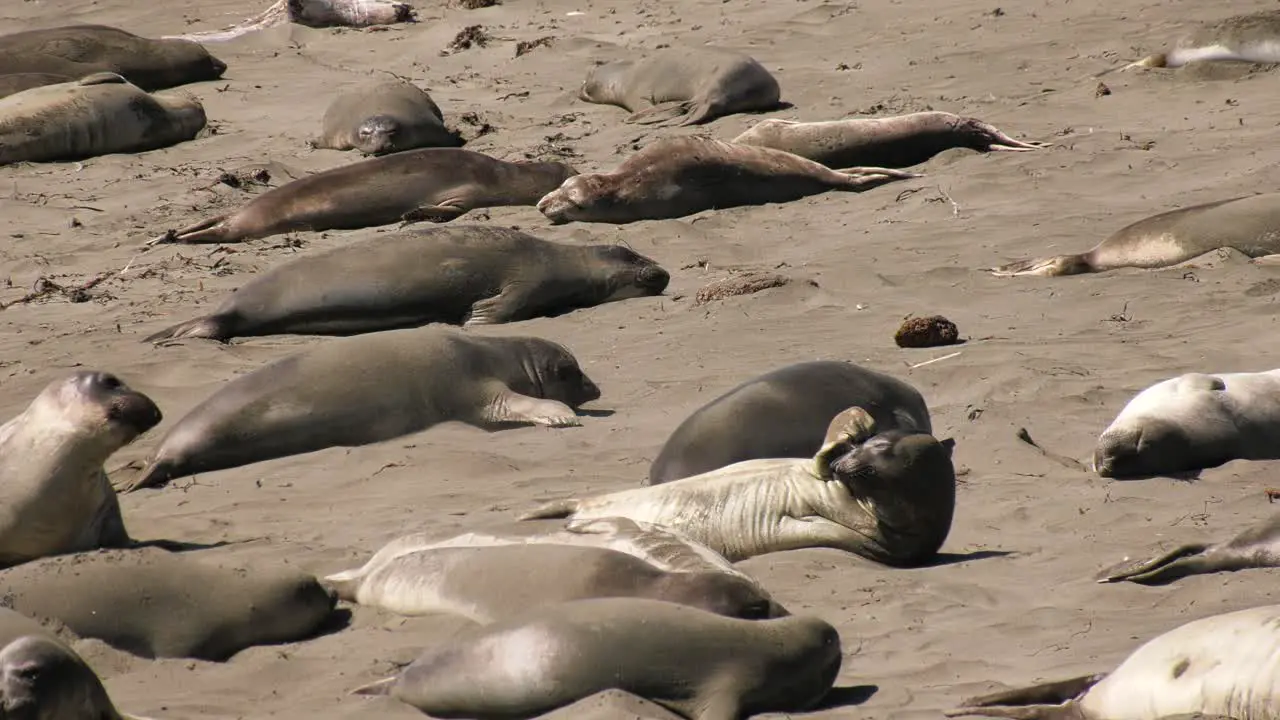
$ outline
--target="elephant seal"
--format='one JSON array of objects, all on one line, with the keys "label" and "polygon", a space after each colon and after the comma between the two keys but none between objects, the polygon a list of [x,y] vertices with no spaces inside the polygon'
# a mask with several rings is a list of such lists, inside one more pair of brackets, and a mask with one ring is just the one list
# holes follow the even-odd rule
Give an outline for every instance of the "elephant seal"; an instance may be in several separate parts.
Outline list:
[{"label": "elephant seal", "polygon": [[1270,605],[1194,620],[1148,641],[1127,657],[1114,671],[1016,689],[965,700],[961,708],[945,711],[948,718],[970,715],[1043,720],[1103,720],[1109,718],[1148,720],[1195,714],[1236,718],[1272,718],[1280,704],[1280,692],[1273,673],[1264,670],[1280,660],[1280,605]]},{"label": "elephant seal", "polygon": [[52,73],[18,73],[14,74],[0,75],[0,98],[4,98],[22,91],[38,87],[55,84],[72,82],[76,81],[76,77]]},{"label": "elephant seal", "polygon": [[78,636],[99,639],[116,648],[146,658],[177,657],[221,661],[250,646],[292,642],[312,636],[331,616],[336,600],[312,575],[284,567],[267,569],[220,566],[156,548],[105,550],[43,559],[0,572],[6,602],[16,611],[43,621],[57,621]]},{"label": "elephant seal", "polygon": [[1125,66],[1121,70],[1136,68],[1175,68],[1194,62],[1239,61],[1255,63],[1280,63],[1280,11],[1269,10],[1235,16],[1205,24],[1177,40],[1172,48],[1164,52],[1151,55]]},{"label": "elephant seal", "polygon": [[1107,271],[1123,267],[1160,268],[1177,264],[1220,248],[1232,248],[1253,258],[1280,254],[1280,193],[1268,193],[1217,201],[1166,212],[1140,220],[1122,228],[1085,253],[1021,260],[987,270],[995,276],[1058,276]]},{"label": "elephant seal", "polygon": [[854,118],[822,122],[800,122],[777,119],[765,119],[733,139],[732,143],[777,149],[797,155],[833,168],[867,165],[901,168],[923,163],[942,151],[954,148],[966,148],[982,152],[1001,151],[1031,151],[1045,148],[1048,144],[1023,142],[1010,137],[995,127],[975,118],[958,116],[948,112],[918,112],[905,115],[883,118]]},{"label": "elephant seal", "polygon": [[473,209],[501,206],[533,205],[578,171],[560,162],[507,162],[463,148],[421,148],[368,159],[309,175],[263,193],[234,213],[213,217],[161,236],[146,243],[224,243],[239,242],[293,231],[367,228],[399,222],[448,222]]},{"label": "elephant seal", "polygon": [[729,143],[709,138],[685,136],[659,139],[628,158],[612,173],[581,174],[569,178],[537,202],[537,208],[555,224],[577,221],[621,224],[642,220],[679,218],[705,210],[788,202],[831,190],[861,191],[896,179],[915,178],[921,175],[894,169],[859,167],[837,170],[780,150]]},{"label": "elephant seal", "polygon": [[1099,438],[1094,453],[1094,469],[1100,476],[1110,478],[1130,478],[1193,472],[1220,466],[1234,460],[1263,460],[1280,459],[1280,369],[1254,373],[1189,373],[1159,382],[1143,390],[1130,400]]},{"label": "elephant seal", "polygon": [[430,326],[339,338],[282,359],[227,383],[173,426],[146,467],[134,479],[118,487],[123,492],[163,485],[176,478],[336,447],[357,447],[415,433],[444,422],[456,421],[491,430],[518,422],[559,428],[581,425],[573,408],[600,397],[600,390],[582,371],[573,355],[564,346],[536,337],[477,337],[451,329]]},{"label": "elephant seal", "polygon": [[251,32],[289,23],[315,28],[340,27],[366,27],[411,22],[416,22],[416,14],[413,8],[406,3],[389,0],[277,0],[260,14],[223,30],[207,31],[167,37],[177,39],[207,42],[229,41]]},{"label": "elephant seal", "polygon": [[116,153],[134,153],[163,148],[192,139],[206,125],[206,116],[200,102],[183,97],[150,95],[114,73],[99,73],[71,82],[36,87],[0,99],[0,166],[20,162],[42,162],[80,159]]},{"label": "elephant seal", "polygon": [[756,60],[742,53],[711,47],[677,47],[660,50],[645,58],[619,60],[595,66],[588,74],[579,92],[579,98],[586,102],[619,106],[633,113],[623,122],[643,124],[663,123],[679,119],[679,127],[703,124],[723,116],[745,112],[774,110],[780,106],[780,88],[776,79]]},{"label": "elephant seal", "polygon": [[832,418],[853,405],[869,412],[879,430],[911,430],[932,434],[930,415],[924,399],[916,389],[901,380],[847,362],[817,361],[793,364],[748,380],[701,407],[684,420],[666,441],[650,468],[647,484],[656,485],[714,470],[745,460],[812,457],[821,448]]},{"label": "elephant seal", "polygon": [[212,55],[201,45],[187,40],[143,38],[118,28],[102,25],[67,25],[0,35],[0,75],[23,73],[53,73],[75,77],[104,72],[119,74],[132,84],[148,92],[192,83],[220,79],[227,68],[226,64]]},{"label": "elephant seal", "polygon": [[841,640],[835,628],[817,617],[797,616],[755,621],[724,617],[691,607],[649,599],[607,598],[572,601],[547,607],[501,623],[466,628],[447,641],[432,646],[397,675],[354,690],[359,695],[388,695],[435,717],[468,717],[480,720],[537,716],[611,688],[630,692],[691,718],[724,720],[768,712],[799,712],[815,706],[831,689],[842,662]]},{"label": "elephant seal", "polygon": [[1125,581],[1146,585],[1162,585],[1192,575],[1260,568],[1280,568],[1280,515],[1248,528],[1228,541],[1211,544],[1187,544],[1153,557],[1135,562],[1125,561],[1103,572],[1097,582],[1106,583]]},{"label": "elephant seal", "polygon": [[114,493],[102,465],[108,457],[159,423],[163,414],[149,398],[127,386],[112,374],[93,371],[78,371],[47,385],[19,415],[0,426],[0,569],[54,555],[108,547],[122,547],[131,543]]},{"label": "elephant seal", "polygon": [[[4,717],[16,720],[78,720],[84,718],[96,720],[149,720],[136,716],[123,714],[116,709],[100,679],[78,654],[58,640],[40,631],[15,636],[0,629],[0,708],[5,712]],[[0,609],[5,615],[12,612]]]},{"label": "elephant seal", "polygon": [[618,516],[669,526],[717,551],[732,563],[771,552],[813,547],[840,549],[895,568],[919,566],[933,559],[949,533],[955,505],[955,477],[951,459],[954,442],[913,430],[878,430],[869,412],[855,406],[832,419],[824,444],[813,459],[760,459],[747,461],[661,485],[621,491],[584,499],[572,499],[550,502],[524,515],[522,519],[567,517],[586,519]]},{"label": "elephant seal", "polygon": [[465,143],[459,134],[445,127],[442,112],[426,91],[398,78],[360,86],[356,89],[342,93],[329,106],[324,116],[321,135],[313,142],[314,147],[341,150],[357,150],[366,155],[382,155],[422,147],[460,147]]},{"label": "elephant seal", "polygon": [[670,277],[657,263],[620,245],[570,245],[545,241],[511,228],[461,225],[383,235],[283,264],[242,285],[211,315],[179,324],[146,337],[145,343],[186,336],[219,340],[282,333],[339,335],[418,326],[436,322],[468,326],[496,324],[558,314],[617,300],[662,294]]}]

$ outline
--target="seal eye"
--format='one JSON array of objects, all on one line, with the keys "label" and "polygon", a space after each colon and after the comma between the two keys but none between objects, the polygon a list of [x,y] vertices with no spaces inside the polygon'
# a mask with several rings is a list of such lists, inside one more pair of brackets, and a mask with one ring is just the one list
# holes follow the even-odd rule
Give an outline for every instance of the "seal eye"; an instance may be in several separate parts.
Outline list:
[{"label": "seal eye", "polygon": [[118,378],[110,374],[101,374],[98,378],[98,384],[103,388],[107,390],[117,390],[121,388],[122,384]]}]

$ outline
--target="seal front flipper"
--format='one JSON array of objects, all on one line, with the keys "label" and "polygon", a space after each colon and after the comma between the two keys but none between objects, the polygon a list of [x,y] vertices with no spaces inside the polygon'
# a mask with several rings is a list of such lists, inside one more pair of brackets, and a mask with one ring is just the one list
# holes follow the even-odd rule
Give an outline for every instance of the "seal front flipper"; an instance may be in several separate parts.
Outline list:
[{"label": "seal front flipper", "polygon": [[508,423],[524,423],[552,427],[571,427],[580,426],[581,422],[573,409],[559,401],[529,397],[506,389],[497,395],[486,411],[483,420],[487,423],[503,424]]},{"label": "seal front flipper", "polygon": [[401,228],[410,224],[424,221],[438,223],[443,223],[451,221],[466,213],[469,209],[445,205],[430,205],[416,208],[407,212],[401,216]]},{"label": "seal front flipper", "polygon": [[518,319],[515,311],[524,304],[517,296],[518,292],[513,285],[508,284],[497,295],[477,301],[473,304],[471,309],[463,319],[462,326],[469,327],[507,323]]},{"label": "seal front flipper", "polygon": [[[672,101],[653,105],[654,106],[636,112],[624,119],[624,122],[632,124],[658,124],[689,116],[694,110],[693,103],[688,101]],[[687,120],[681,124],[689,124]]]}]

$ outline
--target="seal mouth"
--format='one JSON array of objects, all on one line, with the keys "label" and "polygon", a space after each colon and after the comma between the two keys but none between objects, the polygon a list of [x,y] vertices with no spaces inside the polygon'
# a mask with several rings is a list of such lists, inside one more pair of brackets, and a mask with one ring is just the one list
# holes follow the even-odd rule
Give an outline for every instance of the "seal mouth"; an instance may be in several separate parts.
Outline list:
[{"label": "seal mouth", "polygon": [[160,423],[163,418],[161,411],[148,397],[135,392],[130,392],[119,396],[113,400],[107,412],[109,421],[125,426],[133,432],[135,437],[148,431]]}]

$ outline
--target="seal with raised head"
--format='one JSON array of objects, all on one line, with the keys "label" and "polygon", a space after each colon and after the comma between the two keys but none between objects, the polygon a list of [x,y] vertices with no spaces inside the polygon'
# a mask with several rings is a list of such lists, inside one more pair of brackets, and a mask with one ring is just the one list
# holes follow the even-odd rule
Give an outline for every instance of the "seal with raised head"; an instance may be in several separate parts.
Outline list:
[{"label": "seal with raised head", "polygon": [[71,82],[34,87],[0,99],[0,165],[22,162],[41,162],[82,159],[109,154],[142,152],[166,147],[192,139],[206,124],[205,112],[198,101],[178,95],[152,95],[133,85],[116,73],[99,73]]},{"label": "seal with raised head", "polygon": [[486,719],[534,717],[612,688],[648,699],[694,720],[728,720],[768,712],[801,712],[814,706],[830,691],[842,663],[841,639],[835,628],[817,617],[795,616],[763,620],[729,618],[692,607],[650,599],[608,598],[573,601],[554,605],[505,622],[466,628],[445,642],[433,645],[397,675],[354,690],[357,694],[388,695],[433,716]]},{"label": "seal with raised head", "polygon": [[1174,68],[1196,62],[1231,61],[1257,63],[1280,63],[1280,10],[1269,10],[1239,15],[1205,24],[1176,40],[1171,49],[1151,55],[1122,67],[1121,70],[1143,67],[1148,68]]},{"label": "seal with raised head", "polygon": [[878,430],[907,430],[932,433],[931,419],[924,399],[915,388],[898,379],[843,361],[812,361],[785,366],[742,383],[695,411],[674,430],[649,468],[648,484],[655,485],[715,470],[741,461],[769,458],[810,458],[821,448],[833,417],[855,405],[869,412]]},{"label": "seal with raised head", "polygon": [[391,0],[278,0],[261,13],[238,24],[221,30],[200,32],[165,37],[206,42],[228,41],[249,33],[284,24],[293,23],[312,28],[343,27],[366,27],[411,22],[416,22],[416,13],[410,4]]},{"label": "seal with raised head", "polygon": [[833,168],[867,165],[901,168],[923,163],[943,151],[954,148],[966,148],[981,152],[1002,151],[1031,151],[1045,148],[1047,144],[1018,141],[984,121],[945,112],[930,111],[883,118],[848,118],[835,121],[801,122],[778,119],[765,119],[735,138],[732,143],[771,148],[788,152]]},{"label": "seal with raised head", "polygon": [[0,98],[4,98],[22,91],[43,86],[62,83],[74,82],[77,78],[72,76],[53,73],[40,73],[21,73],[0,75]]},{"label": "seal with raised head", "polygon": [[161,412],[152,400],[121,382],[115,375],[94,371],[78,371],[45,387],[22,413],[0,426],[0,569],[54,555],[107,547],[121,547],[131,544],[117,499],[103,466],[107,458],[161,421]]},{"label": "seal with raised head", "polygon": [[834,170],[816,162],[782,151],[692,136],[660,138],[628,158],[612,173],[591,173],[572,176],[536,203],[539,210],[555,224],[577,221],[621,224],[643,220],[679,218],[705,210],[788,202],[832,190],[860,191],[898,179],[915,178],[921,175],[895,169],[871,167],[858,167]]},{"label": "seal with raised head", "polygon": [[146,467],[131,480],[118,486],[124,492],[163,485],[176,478],[336,447],[357,447],[415,433],[444,422],[457,421],[493,431],[516,423],[560,427],[581,425],[574,408],[600,397],[600,390],[582,371],[574,355],[562,345],[536,337],[476,337],[451,328],[430,326],[334,339],[303,352],[288,356],[228,382],[171,428]]},{"label": "seal with raised head", "polygon": [[1280,460],[1280,369],[1254,373],[1189,373],[1155,383],[1132,398],[1098,439],[1094,454],[1094,470],[1102,477],[1127,478],[1198,472],[1237,460]]},{"label": "seal with raised head", "polygon": [[232,243],[289,232],[362,228],[419,221],[448,222],[473,209],[502,206],[532,206],[578,171],[561,162],[508,162],[463,148],[421,148],[367,159],[309,175],[263,193],[235,212],[210,218],[153,239],[147,245],[162,243]]},{"label": "seal with raised head", "polygon": [[[76,652],[62,642],[45,632],[33,621],[23,618],[18,622],[9,622],[5,616],[18,616],[11,611],[0,607],[0,708],[4,713],[3,717],[20,720],[148,720],[119,712],[115,707],[100,679]],[[22,633],[16,629],[29,625],[35,626]]]},{"label": "seal with raised head", "polygon": [[141,37],[118,28],[102,25],[68,25],[0,35],[0,75],[23,73],[50,73],[78,77],[103,72],[117,73],[146,92],[221,78],[228,66],[197,43],[181,39],[157,39]]},{"label": "seal with raised head", "polygon": [[896,429],[878,432],[871,415],[861,408],[851,408],[832,420],[823,446],[812,459],[756,459],[660,485],[548,503],[524,515],[523,519],[568,517],[584,519],[618,516],[668,526],[708,546],[733,562],[768,553],[802,548],[827,547],[853,553],[891,567],[914,567],[932,561],[949,533],[955,506],[955,476],[951,458],[954,441],[939,441],[926,432]]},{"label": "seal with raised head", "polygon": [[1163,585],[1191,575],[1234,571],[1246,569],[1280,567],[1280,516],[1276,516],[1248,528],[1229,540],[1213,544],[1197,543],[1183,545],[1164,553],[1135,562],[1126,560],[1104,571],[1097,582],[1106,583],[1126,581],[1146,585]]},{"label": "seal with raised head", "polygon": [[177,325],[145,337],[146,342],[185,337],[220,339],[276,334],[343,335],[440,323],[468,326],[498,324],[557,314],[614,301],[661,294],[669,283],[669,274],[654,261],[620,245],[571,245],[545,241],[514,229],[476,225],[456,225],[382,235],[280,265],[239,287],[213,314]]},{"label": "seal with raised head", "polygon": [[719,117],[745,112],[764,112],[779,108],[781,91],[776,78],[755,59],[742,53],[714,47],[677,47],[663,49],[641,59],[624,59],[598,65],[590,70],[579,92],[579,98],[586,102],[619,106],[633,113],[624,120],[628,123],[650,124],[681,120],[677,125],[686,126],[707,123]]},{"label": "seal with raised head", "polygon": [[1280,254],[1280,193],[1267,193],[1212,202],[1157,214],[1125,226],[1085,253],[1020,260],[988,270],[995,276],[1059,276],[1106,271],[1126,267],[1153,269],[1171,266],[1222,248],[1232,248],[1252,258]]},{"label": "seal with raised head", "polygon": [[320,136],[313,141],[314,147],[341,150],[357,150],[366,155],[381,155],[422,147],[460,147],[465,143],[460,135],[446,127],[441,110],[426,91],[409,82],[395,78],[358,86],[355,90],[346,91],[335,98],[326,111]]},{"label": "seal with raised head", "polygon": [[1280,605],[1269,605],[1197,619],[1151,639],[1132,653],[1114,671],[1035,685],[964,700],[961,707],[944,713],[949,717],[974,715],[1035,720],[1157,720],[1192,715],[1263,719],[1275,718],[1280,711],[1280,685],[1271,669],[1280,661]]}]

